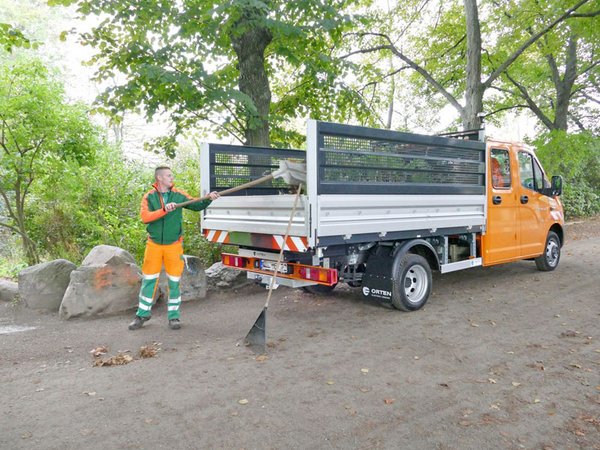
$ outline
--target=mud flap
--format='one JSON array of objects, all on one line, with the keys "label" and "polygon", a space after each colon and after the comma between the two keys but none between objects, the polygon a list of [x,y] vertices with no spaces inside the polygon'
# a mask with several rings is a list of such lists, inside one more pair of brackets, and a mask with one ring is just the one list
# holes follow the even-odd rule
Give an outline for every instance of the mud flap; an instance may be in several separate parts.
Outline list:
[{"label": "mud flap", "polygon": [[371,255],[367,261],[366,271],[362,283],[362,294],[364,297],[374,299],[383,303],[392,303],[392,288],[393,282],[392,271],[394,258],[393,253],[393,247],[379,246],[373,255]]}]

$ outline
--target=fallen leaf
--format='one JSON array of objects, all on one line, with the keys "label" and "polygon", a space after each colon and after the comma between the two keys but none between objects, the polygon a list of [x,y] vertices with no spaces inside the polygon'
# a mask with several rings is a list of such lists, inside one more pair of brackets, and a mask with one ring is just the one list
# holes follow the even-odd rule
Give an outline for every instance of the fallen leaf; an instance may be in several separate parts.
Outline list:
[{"label": "fallen leaf", "polygon": [[237,402],[241,405],[245,405],[248,404],[249,401],[246,399],[242,399]]},{"label": "fallen leaf", "polygon": [[476,323],[472,322],[469,324],[473,327],[478,327],[480,326]]},{"label": "fallen leaf", "polygon": [[496,384],[497,382],[496,380],[492,378],[488,378],[488,382],[492,384]]},{"label": "fallen leaf", "polygon": [[336,383],[335,382],[331,380],[330,380],[326,381],[327,386],[328,385],[332,385]]},{"label": "fallen leaf", "polygon": [[256,357],[255,360],[259,362],[263,362],[267,360],[268,358],[268,356],[264,354]]},{"label": "fallen leaf", "polygon": [[537,404],[541,402],[541,400],[537,398],[536,397],[533,401],[534,404]]},{"label": "fallen leaf", "polygon": [[578,334],[580,334],[580,332],[572,330],[566,330],[560,334],[560,337],[577,337]]},{"label": "fallen leaf", "polygon": [[87,392],[89,391],[84,391],[82,394],[90,396],[95,396],[96,394],[97,393],[93,391]]},{"label": "fallen leaf", "polygon": [[159,349],[156,345],[148,345],[146,346],[141,346],[139,349],[139,356],[142,358],[150,358],[155,357]]},{"label": "fallen leaf", "polygon": [[415,361],[416,360],[419,360],[421,358],[418,356],[414,356]]},{"label": "fallen leaf", "polygon": [[369,392],[372,390],[369,388],[364,387],[360,387],[359,390],[364,393]]},{"label": "fallen leaf", "polygon": [[98,357],[107,353],[108,353],[108,348],[105,346],[100,346],[91,350],[90,352],[94,357]]},{"label": "fallen leaf", "polygon": [[361,372],[364,373],[364,374],[369,373],[369,369],[367,368],[361,368]]},{"label": "fallen leaf", "polygon": [[150,424],[154,422],[153,419],[148,418],[143,421],[147,424]]},{"label": "fallen leaf", "polygon": [[495,410],[499,410],[500,408],[498,404],[493,404],[489,406],[491,407],[490,408]]},{"label": "fallen leaf", "polygon": [[40,392],[44,391],[44,388],[40,388],[35,390],[37,391],[35,392]]},{"label": "fallen leaf", "polygon": [[384,403],[390,405],[388,404],[393,404],[395,401],[396,400],[392,398],[390,399],[384,399]]},{"label": "fallen leaf", "polygon": [[573,364],[570,364],[570,367],[581,369],[583,367],[580,365],[575,363],[571,363]]},{"label": "fallen leaf", "polygon": [[585,436],[585,432],[583,430],[579,429],[575,429],[574,431],[573,429],[573,433],[578,436],[582,436],[581,437]]},{"label": "fallen leaf", "polygon": [[119,353],[115,356],[105,359],[99,358],[95,358],[94,366],[98,367],[107,366],[122,365],[127,364],[133,361],[133,357],[129,355]]},{"label": "fallen leaf", "polygon": [[446,383],[439,383],[439,386],[446,388],[449,388],[449,385]]},{"label": "fallen leaf", "polygon": [[512,384],[511,382],[512,386],[517,387],[521,386],[521,383],[517,382],[512,382]]}]

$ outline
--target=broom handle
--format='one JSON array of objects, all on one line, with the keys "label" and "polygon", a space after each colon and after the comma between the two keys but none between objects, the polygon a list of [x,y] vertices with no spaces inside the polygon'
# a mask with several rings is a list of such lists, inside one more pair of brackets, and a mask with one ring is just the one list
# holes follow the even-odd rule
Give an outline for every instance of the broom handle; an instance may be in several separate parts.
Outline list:
[{"label": "broom handle", "polygon": [[[270,174],[260,178],[244,184],[231,188],[218,192],[220,196],[224,196],[244,189],[252,187],[256,185],[261,184],[269,180],[274,178],[274,174]],[[176,205],[176,208],[184,207],[190,204],[209,199],[211,197],[208,195],[202,196],[204,197],[189,200]]]},{"label": "broom handle", "polygon": [[289,236],[294,215],[296,210],[302,187],[302,184],[299,184],[297,193],[295,197],[291,214],[288,223],[282,246],[280,251],[278,257],[273,275],[269,286],[269,290],[266,302],[264,307],[265,311],[268,307],[276,277],[278,273],[279,267],[286,244],[287,239]]}]

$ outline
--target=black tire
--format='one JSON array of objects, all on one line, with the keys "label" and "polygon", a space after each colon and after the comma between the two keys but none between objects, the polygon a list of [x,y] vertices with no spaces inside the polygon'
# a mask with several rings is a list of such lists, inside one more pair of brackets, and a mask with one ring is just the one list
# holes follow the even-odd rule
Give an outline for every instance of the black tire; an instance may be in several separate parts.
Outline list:
[{"label": "black tire", "polygon": [[408,253],[401,257],[401,260],[394,264],[393,284],[392,293],[392,303],[395,308],[404,311],[414,311],[423,307],[427,301],[431,292],[432,282],[432,273],[429,264],[425,258],[419,255]]},{"label": "black tire", "polygon": [[541,271],[552,271],[559,265],[561,250],[561,242],[556,232],[550,231],[547,237],[544,249],[544,253],[535,259],[536,267]]},{"label": "black tire", "polygon": [[305,291],[312,294],[319,295],[325,295],[333,291],[333,290],[337,284],[337,283],[331,286],[316,284],[317,285],[306,286],[302,288]]}]

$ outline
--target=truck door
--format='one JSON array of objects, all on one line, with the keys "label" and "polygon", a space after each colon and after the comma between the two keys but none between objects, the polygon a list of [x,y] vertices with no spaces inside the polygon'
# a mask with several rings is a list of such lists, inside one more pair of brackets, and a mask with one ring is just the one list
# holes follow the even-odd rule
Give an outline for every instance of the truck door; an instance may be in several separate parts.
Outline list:
[{"label": "truck door", "polygon": [[549,198],[539,192],[544,187],[551,186],[544,174],[540,165],[531,153],[523,151],[518,151],[519,175],[518,197],[519,201],[518,207],[520,228],[520,257],[526,257],[539,256],[543,251],[548,230],[547,219],[550,215]]},{"label": "truck door", "polygon": [[483,265],[490,265],[517,259],[519,255],[519,246],[518,207],[515,182],[513,182],[513,171],[514,163],[511,164],[511,153],[509,149],[491,148],[489,160],[488,181],[488,196],[486,234],[483,236],[482,247]]}]

